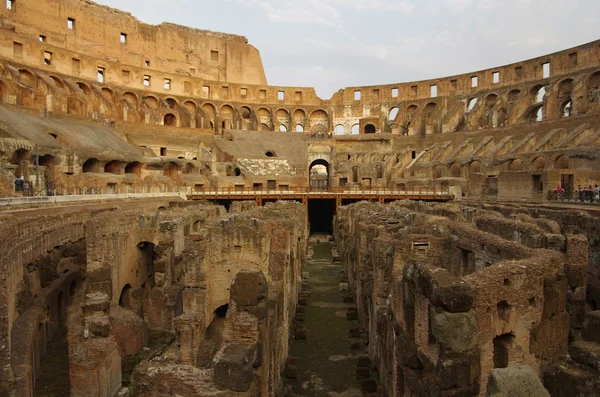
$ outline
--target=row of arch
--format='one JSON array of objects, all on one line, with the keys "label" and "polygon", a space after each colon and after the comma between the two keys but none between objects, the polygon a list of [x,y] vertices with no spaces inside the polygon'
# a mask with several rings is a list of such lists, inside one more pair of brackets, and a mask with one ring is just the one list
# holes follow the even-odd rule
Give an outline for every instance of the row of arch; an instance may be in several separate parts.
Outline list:
[{"label": "row of arch", "polygon": [[[433,173],[432,178],[451,177],[458,178],[462,176],[464,171],[468,171],[470,173],[481,173],[482,165],[480,161],[475,160],[466,164],[464,168],[459,162],[454,162],[448,165],[443,165],[441,164],[434,166],[432,170]],[[518,172],[527,170],[532,171],[540,171],[549,169],[548,160],[542,156],[537,156],[528,162],[524,162],[523,159],[517,158],[506,161],[506,170],[509,171]],[[551,164],[552,164],[554,169],[570,169],[570,159],[568,155],[561,154],[554,159]]]},{"label": "row of arch", "polygon": [[[133,91],[126,91],[119,95],[111,88],[81,81],[75,81],[55,75],[35,74],[25,68],[8,70],[17,76],[21,87],[20,104],[31,107],[36,105],[46,106],[45,98],[35,98],[32,91],[44,87],[45,92],[57,91],[67,98],[66,108],[69,114],[88,117],[90,113],[98,112],[102,117],[107,116],[128,121],[143,122],[153,121],[164,125],[207,128],[211,129],[228,128],[276,131],[325,132],[330,131],[329,114],[325,109],[308,110],[301,108],[294,109],[274,108],[259,105],[253,108],[248,105],[235,106],[227,103],[218,104],[211,101],[198,101],[191,99],[178,99],[172,96],[162,98],[154,94],[139,94]],[[489,127],[503,126],[511,112],[510,108],[527,93],[531,98],[531,105],[522,111],[522,121],[540,121],[547,117],[544,98],[547,93],[546,86],[535,84],[525,92],[514,88],[501,97],[497,92],[488,94],[480,100],[476,97],[466,99],[465,111],[467,115],[479,105],[483,110],[480,126]],[[401,134],[409,135],[440,132],[440,124],[434,116],[439,105],[434,101],[421,106],[414,103],[402,108],[395,106],[389,109],[386,128],[401,128]],[[576,80],[569,76],[552,86],[558,94],[557,117],[567,117],[577,112],[583,112],[570,96]],[[588,101],[593,102],[600,101],[600,71],[596,71],[583,79]],[[333,129],[336,135],[347,134],[369,133],[377,131],[376,125],[368,124],[360,132],[358,125],[348,125],[336,124]],[[10,90],[6,83],[0,80],[0,99],[4,101]],[[415,129],[413,117],[420,112],[419,126]],[[99,98],[99,106],[88,104]]]}]

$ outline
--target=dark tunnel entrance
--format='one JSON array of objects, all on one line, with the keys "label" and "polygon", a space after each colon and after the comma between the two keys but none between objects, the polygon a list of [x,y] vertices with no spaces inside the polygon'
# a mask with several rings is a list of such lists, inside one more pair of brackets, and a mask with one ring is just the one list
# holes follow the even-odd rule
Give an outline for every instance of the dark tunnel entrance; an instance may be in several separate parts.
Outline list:
[{"label": "dark tunnel entrance", "polygon": [[308,202],[308,210],[310,226],[310,234],[319,233],[323,233],[332,234],[332,228],[333,218],[335,214],[336,206],[335,199],[310,199]]}]

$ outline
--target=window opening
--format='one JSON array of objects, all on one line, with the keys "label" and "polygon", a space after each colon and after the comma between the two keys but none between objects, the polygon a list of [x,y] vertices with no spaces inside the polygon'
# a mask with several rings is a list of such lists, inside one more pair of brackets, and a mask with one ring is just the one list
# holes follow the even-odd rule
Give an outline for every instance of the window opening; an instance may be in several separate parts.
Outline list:
[{"label": "window opening", "polygon": [[438,86],[436,85],[431,85],[430,88],[430,97],[437,97],[438,93]]},{"label": "window opening", "polygon": [[542,78],[546,78],[550,77],[551,72],[550,67],[550,63],[548,62],[542,64],[543,74]]},{"label": "window opening", "polygon": [[355,91],[354,92],[354,100],[361,100],[361,91],[357,90]]},{"label": "window opening", "polygon": [[397,98],[399,96],[399,92],[398,88],[392,88],[391,93],[392,98]]},{"label": "window opening", "polygon": [[75,19],[73,18],[68,18],[67,21],[67,28],[70,30],[74,30],[75,28]]},{"label": "window opening", "polygon": [[44,64],[47,65],[51,65],[52,52],[44,51]]},{"label": "window opening", "polygon": [[169,90],[171,89],[171,79],[165,78],[164,80],[163,87],[164,89]]},{"label": "window opening", "polygon": [[39,35],[38,40],[41,42],[46,42],[46,36],[44,35]]},{"label": "window opening", "polygon": [[149,75],[144,75],[143,78],[143,85],[149,87],[151,84],[151,76]]},{"label": "window opening", "polygon": [[285,99],[285,92],[283,91],[278,91],[278,100],[280,100],[280,101]]},{"label": "window opening", "polygon": [[14,0],[6,0],[6,9],[7,9],[11,11],[15,11],[15,5],[16,1]]},{"label": "window opening", "polygon": [[104,83],[104,76],[105,68],[101,67],[98,67],[97,72],[97,79],[99,83]]},{"label": "window opening", "polygon": [[127,42],[127,34],[125,33],[121,33],[120,36],[120,43],[122,44],[126,44]]},{"label": "window opening", "polygon": [[492,78],[493,84],[496,84],[500,82],[500,72],[493,72],[492,74]]},{"label": "window opening", "polygon": [[13,42],[13,55],[16,57],[22,57],[22,51],[23,47],[22,43],[17,42]]},{"label": "window opening", "polygon": [[478,78],[477,76],[473,76],[472,78],[471,76],[471,87],[474,88],[478,86]]}]

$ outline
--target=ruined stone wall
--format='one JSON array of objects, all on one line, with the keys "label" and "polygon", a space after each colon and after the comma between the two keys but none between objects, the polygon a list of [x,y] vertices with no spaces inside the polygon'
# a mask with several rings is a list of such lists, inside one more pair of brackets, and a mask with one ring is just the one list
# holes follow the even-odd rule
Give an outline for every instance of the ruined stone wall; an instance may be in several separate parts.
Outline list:
[{"label": "ruined stone wall", "polygon": [[[391,395],[486,395],[489,374],[495,369],[523,363],[533,369],[550,389],[569,377],[568,370],[556,371],[564,362],[568,349],[594,349],[584,343],[570,348],[570,342],[579,340],[593,308],[586,308],[584,292],[589,284],[582,276],[590,261],[588,237],[594,239],[592,232],[576,231],[560,220],[559,212],[547,212],[543,218],[536,212],[521,209],[517,215],[513,206],[497,211],[447,205],[427,205],[407,202],[387,205],[362,203],[340,208],[337,215],[335,236],[351,290],[355,298],[360,323],[369,340],[370,359],[378,368],[380,388]],[[569,379],[581,390],[587,390],[593,370],[586,369],[580,379],[573,374]],[[585,362],[578,358],[576,362],[568,362],[569,369]]]}]

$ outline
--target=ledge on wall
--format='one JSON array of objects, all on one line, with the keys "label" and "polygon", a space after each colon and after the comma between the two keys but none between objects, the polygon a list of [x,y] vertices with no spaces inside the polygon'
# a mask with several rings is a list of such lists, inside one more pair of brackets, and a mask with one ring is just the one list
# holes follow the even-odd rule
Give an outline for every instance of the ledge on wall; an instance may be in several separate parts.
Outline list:
[{"label": "ledge on wall", "polygon": [[392,135],[387,133],[378,133],[374,134],[354,135],[333,135],[334,140],[347,141],[389,141],[392,139]]}]

